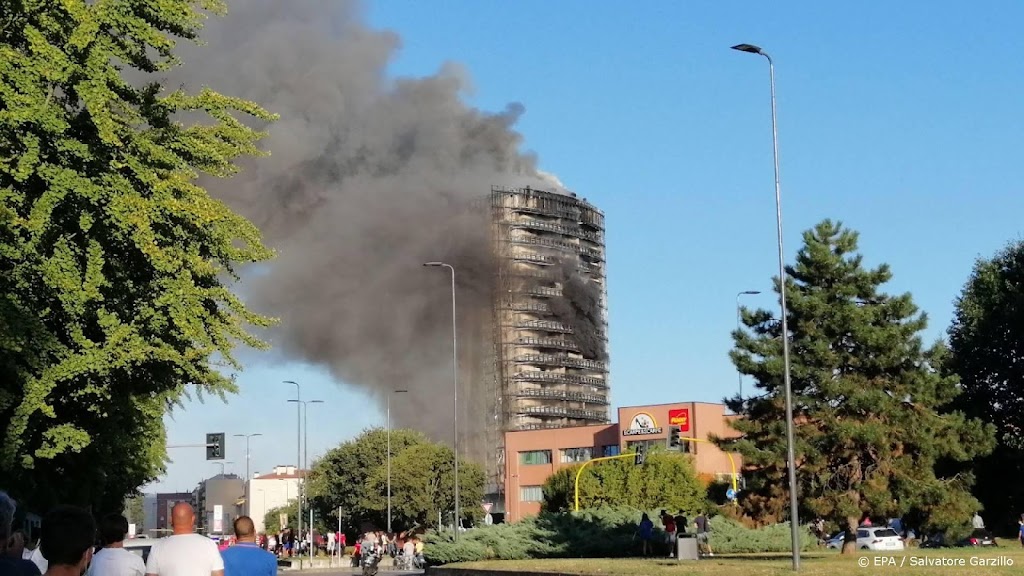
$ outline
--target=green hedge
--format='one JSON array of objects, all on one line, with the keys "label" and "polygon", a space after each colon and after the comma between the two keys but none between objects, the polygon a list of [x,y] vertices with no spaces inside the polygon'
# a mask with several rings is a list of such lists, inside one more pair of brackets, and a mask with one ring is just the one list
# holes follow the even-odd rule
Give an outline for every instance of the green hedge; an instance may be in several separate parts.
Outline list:
[{"label": "green hedge", "polygon": [[[545,513],[518,523],[478,527],[461,534],[458,542],[453,542],[452,531],[430,532],[426,535],[424,554],[431,565],[496,559],[515,560],[536,558],[615,557],[639,555],[642,550],[636,527],[643,512],[627,508],[597,508],[575,512]],[[712,547],[716,553],[756,553],[789,551],[791,538],[788,524],[780,524],[758,529],[750,529],[722,516],[714,516],[712,520]],[[806,528],[802,530],[801,544],[805,550],[814,549],[817,541]],[[655,543],[663,543],[663,534],[656,529]],[[658,526],[657,512],[647,512]]]}]

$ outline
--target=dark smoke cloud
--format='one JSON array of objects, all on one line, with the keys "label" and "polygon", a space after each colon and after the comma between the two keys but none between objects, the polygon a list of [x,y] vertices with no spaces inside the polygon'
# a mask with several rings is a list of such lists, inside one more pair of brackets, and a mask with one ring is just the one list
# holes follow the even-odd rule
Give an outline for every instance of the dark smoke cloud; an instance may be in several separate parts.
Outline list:
[{"label": "dark smoke cloud", "polygon": [[560,322],[573,328],[574,338],[578,345],[580,351],[585,358],[603,361],[608,360],[601,306],[601,290],[599,285],[581,276],[577,267],[578,262],[575,259],[562,263],[560,278],[563,298],[552,298],[549,305],[552,313]]},{"label": "dark smoke cloud", "polygon": [[[264,145],[273,155],[248,164],[237,178],[207,183],[214,194],[255,222],[279,255],[266,272],[247,277],[245,290],[256,309],[283,319],[268,337],[283,356],[327,366],[338,380],[372,393],[381,404],[390,389],[409,388],[409,398],[392,405],[396,422],[424,430],[439,438],[450,438],[451,396],[450,282],[447,269],[422,268],[424,261],[445,260],[458,269],[460,329],[466,341],[461,380],[474,387],[483,377],[479,355],[485,354],[493,264],[489,253],[487,213],[470,210],[467,203],[485,198],[492,184],[553,188],[550,180],[537,175],[534,158],[518,151],[523,138],[512,127],[524,109],[516,103],[497,114],[481,113],[461,101],[467,78],[458,66],[447,64],[435,76],[389,80],[385,70],[401,44],[397,34],[367,29],[358,3],[334,0],[292,2],[247,0],[230,3],[228,17],[209,19],[204,48],[181,48],[184,65],[169,82],[193,89],[209,84],[220,92],[253,100],[280,115]],[[462,413],[482,411],[487,395],[477,391]],[[470,414],[479,425],[491,415]]]}]

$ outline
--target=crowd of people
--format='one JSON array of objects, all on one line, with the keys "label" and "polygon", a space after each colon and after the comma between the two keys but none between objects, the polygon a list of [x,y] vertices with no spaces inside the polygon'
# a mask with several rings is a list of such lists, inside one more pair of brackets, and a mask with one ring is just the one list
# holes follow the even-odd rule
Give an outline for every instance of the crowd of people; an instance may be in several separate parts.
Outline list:
[{"label": "crowd of people", "polygon": [[[660,514],[660,520],[664,537],[663,546],[656,546],[654,539],[655,524],[647,513],[643,514],[638,526],[637,534],[640,538],[642,545],[642,554],[646,556],[656,553],[666,554],[670,558],[675,556],[679,537],[689,533],[689,519],[683,510],[674,515],[663,509]],[[710,542],[711,522],[706,513],[700,512],[693,520],[694,535],[698,548],[698,553],[703,556],[714,556]]]},{"label": "crowd of people", "polygon": [[253,521],[247,515],[235,519],[232,544],[221,550],[213,540],[195,532],[196,518],[193,508],[187,503],[177,503],[172,510],[172,535],[154,541],[146,561],[123,547],[128,531],[127,518],[118,514],[106,516],[97,523],[89,511],[75,506],[59,506],[43,517],[38,545],[27,558],[24,550],[11,549],[11,532],[16,504],[6,493],[0,491],[0,576],[148,576],[277,576],[277,557],[260,547]]},{"label": "crowd of people", "polygon": [[390,556],[394,561],[396,567],[403,569],[421,568],[426,565],[423,553],[423,541],[412,533],[391,533],[368,531],[356,543],[353,551],[352,562],[353,567],[361,565],[367,556],[375,555],[379,557]]}]

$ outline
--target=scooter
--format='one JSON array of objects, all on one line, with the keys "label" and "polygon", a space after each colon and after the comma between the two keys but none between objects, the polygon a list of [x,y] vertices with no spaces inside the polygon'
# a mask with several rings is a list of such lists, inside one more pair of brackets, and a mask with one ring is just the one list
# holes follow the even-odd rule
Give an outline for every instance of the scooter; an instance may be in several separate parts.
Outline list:
[{"label": "scooter", "polygon": [[360,551],[362,552],[360,560],[362,571],[362,576],[376,576],[379,569],[379,563],[382,558],[382,550],[380,546],[374,546],[372,550],[368,550],[364,548]]}]

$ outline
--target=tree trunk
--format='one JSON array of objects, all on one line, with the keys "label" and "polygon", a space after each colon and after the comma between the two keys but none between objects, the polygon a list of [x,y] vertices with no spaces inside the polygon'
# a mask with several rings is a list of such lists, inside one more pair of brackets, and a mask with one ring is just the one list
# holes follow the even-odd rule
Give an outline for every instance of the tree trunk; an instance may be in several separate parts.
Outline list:
[{"label": "tree trunk", "polygon": [[859,525],[859,518],[855,517],[846,517],[846,524],[845,535],[841,553],[842,554],[855,554],[857,550],[856,544],[857,532]]}]

